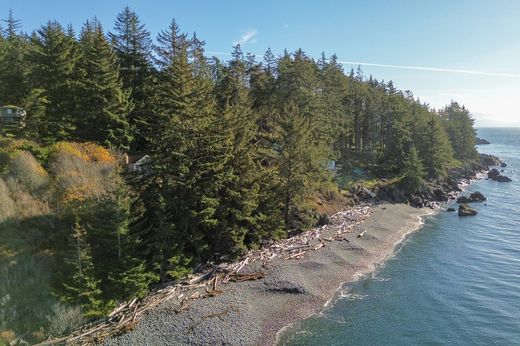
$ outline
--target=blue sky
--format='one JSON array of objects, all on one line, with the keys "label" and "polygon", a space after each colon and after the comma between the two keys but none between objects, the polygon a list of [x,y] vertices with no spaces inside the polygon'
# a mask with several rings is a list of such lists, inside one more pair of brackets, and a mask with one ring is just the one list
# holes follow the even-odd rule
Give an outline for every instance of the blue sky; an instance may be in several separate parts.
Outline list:
[{"label": "blue sky", "polygon": [[[344,69],[349,70],[352,62],[377,64],[390,66],[362,65],[363,70],[379,79],[393,80],[399,89],[410,90],[424,101],[437,108],[454,99],[466,105],[473,113],[479,126],[520,126],[520,0],[403,0],[388,1],[378,0],[348,1],[269,0],[259,1],[201,0],[197,1],[157,0],[92,0],[88,1],[70,0],[0,0],[0,16],[6,18],[9,7],[13,9],[16,17],[22,20],[24,31],[31,31],[52,18],[66,24],[71,23],[77,30],[87,18],[97,16],[108,30],[112,29],[114,19],[123,7],[127,5],[137,12],[153,35],[167,26],[171,18],[175,18],[183,31],[195,32],[207,42],[206,49],[210,52],[229,53],[234,42],[243,42],[243,49],[260,55],[270,46],[276,54],[286,48],[291,51],[301,47],[311,56],[318,57],[323,50],[328,54],[337,53],[339,60],[347,62]],[[397,66],[436,68],[437,70],[401,68]]]}]

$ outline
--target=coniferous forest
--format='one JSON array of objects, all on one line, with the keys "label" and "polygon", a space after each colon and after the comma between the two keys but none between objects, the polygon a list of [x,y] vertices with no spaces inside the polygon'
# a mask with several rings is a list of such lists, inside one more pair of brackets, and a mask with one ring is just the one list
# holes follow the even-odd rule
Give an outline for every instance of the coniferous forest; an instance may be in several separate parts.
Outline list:
[{"label": "coniferous forest", "polygon": [[[398,90],[391,81],[385,82],[363,74],[361,69],[345,71],[335,55],[312,58],[302,50],[277,54],[268,49],[262,57],[243,52],[238,44],[226,60],[206,55],[203,38],[183,32],[174,19],[154,38],[132,10],[125,7],[116,19],[113,28],[104,28],[96,18],[86,20],[79,33],[52,20],[30,33],[23,33],[21,23],[12,13],[4,20],[0,42],[0,104],[20,106],[27,111],[24,126],[3,126],[0,144],[0,277],[7,278],[0,288],[0,330],[14,324],[31,331],[34,339],[67,332],[73,323],[100,317],[122,301],[146,294],[152,284],[184,277],[201,263],[231,260],[250,249],[316,225],[316,212],[310,212],[313,197],[353,201],[349,188],[355,183],[392,185],[408,196],[420,191],[428,182],[445,179],[449,171],[478,159],[471,113],[455,101],[438,111],[419,101],[411,92]],[[127,172],[123,158],[127,154],[148,155],[150,159],[140,172]],[[14,303],[36,296],[49,303],[44,314],[28,303],[23,310]],[[50,293],[35,291],[34,286],[44,283]],[[75,315],[56,325],[55,319],[65,314]],[[6,294],[16,286],[21,297]]]}]

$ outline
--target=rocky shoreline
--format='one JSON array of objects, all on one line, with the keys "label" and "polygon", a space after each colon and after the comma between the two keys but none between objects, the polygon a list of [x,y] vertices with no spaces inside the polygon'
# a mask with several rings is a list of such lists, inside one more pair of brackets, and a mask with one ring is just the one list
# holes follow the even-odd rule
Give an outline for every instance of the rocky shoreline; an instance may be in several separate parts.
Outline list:
[{"label": "rocky shoreline", "polygon": [[420,192],[415,194],[407,194],[401,189],[395,186],[381,186],[372,191],[368,191],[364,188],[359,188],[352,193],[360,200],[365,201],[373,199],[393,203],[404,203],[419,208],[429,207],[433,209],[438,208],[441,202],[446,202],[457,199],[458,194],[462,191],[462,187],[470,184],[471,180],[477,179],[477,174],[488,172],[488,178],[496,181],[503,182],[511,181],[510,179],[501,175],[497,168],[490,169],[490,167],[504,167],[505,163],[495,156],[486,154],[480,154],[480,162],[472,163],[460,168],[452,169],[446,178],[427,182]]}]

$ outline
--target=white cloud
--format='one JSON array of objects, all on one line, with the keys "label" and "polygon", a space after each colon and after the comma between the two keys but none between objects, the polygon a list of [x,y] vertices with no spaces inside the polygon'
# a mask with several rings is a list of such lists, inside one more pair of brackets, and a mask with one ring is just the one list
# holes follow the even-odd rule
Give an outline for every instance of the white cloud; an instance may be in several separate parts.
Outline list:
[{"label": "white cloud", "polygon": [[258,32],[256,29],[252,29],[247,31],[238,39],[239,40],[233,41],[233,45],[238,45],[236,44],[244,45],[250,43],[255,43],[257,42],[257,38],[256,37]]}]

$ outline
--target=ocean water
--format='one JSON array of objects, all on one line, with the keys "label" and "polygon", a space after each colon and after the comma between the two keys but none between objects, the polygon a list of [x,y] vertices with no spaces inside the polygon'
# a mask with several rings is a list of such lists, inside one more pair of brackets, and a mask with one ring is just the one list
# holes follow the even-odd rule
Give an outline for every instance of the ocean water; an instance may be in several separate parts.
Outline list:
[{"label": "ocean water", "polygon": [[480,152],[496,155],[508,164],[504,174],[513,179],[513,183],[499,183],[483,179],[471,184],[467,192],[479,190],[488,198],[487,203],[473,204],[479,215],[460,219],[455,213],[442,212],[435,216],[427,218],[423,227],[405,240],[395,255],[370,276],[344,286],[332,305],[321,313],[291,327],[281,337],[280,345],[520,345],[520,128],[510,129],[481,128],[477,134],[493,143],[478,148]]}]

